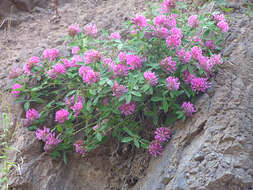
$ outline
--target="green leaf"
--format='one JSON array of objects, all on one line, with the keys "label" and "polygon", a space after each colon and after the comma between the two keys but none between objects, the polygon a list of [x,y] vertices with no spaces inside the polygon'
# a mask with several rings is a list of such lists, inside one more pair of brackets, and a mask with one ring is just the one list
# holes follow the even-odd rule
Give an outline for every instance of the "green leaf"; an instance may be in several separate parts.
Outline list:
[{"label": "green leaf", "polygon": [[66,94],[66,97],[70,96],[76,92],[76,90],[73,90],[69,92]]},{"label": "green leaf", "polygon": [[164,97],[163,102],[163,109],[166,114],[168,112],[168,108],[169,106],[167,101]]},{"label": "green leaf", "polygon": [[151,101],[155,102],[162,101],[164,99],[161,97],[153,97],[152,96]]},{"label": "green leaf", "polygon": [[101,133],[97,133],[96,136],[97,139],[100,143],[102,141],[102,137]]},{"label": "green leaf", "polygon": [[55,100],[53,100],[49,102],[46,107],[49,108],[55,103]]},{"label": "green leaf", "polygon": [[149,146],[149,144],[143,143],[141,143],[141,147],[145,149],[147,149]]},{"label": "green leaf", "polygon": [[64,152],[63,155],[63,159],[65,164],[67,164],[67,159],[66,152]]},{"label": "green leaf", "polygon": [[120,111],[117,109],[112,108],[111,111],[116,114],[120,114]]},{"label": "green leaf", "polygon": [[63,129],[61,125],[59,124],[58,123],[56,127],[58,132],[62,133],[63,131]]},{"label": "green leaf", "polygon": [[170,125],[174,123],[177,119],[176,117],[171,117],[167,119],[165,123]]},{"label": "green leaf", "polygon": [[53,150],[50,155],[51,155],[54,160],[55,160],[59,159],[61,155],[59,151]]},{"label": "green leaf", "polygon": [[28,127],[28,130],[31,131],[36,131],[37,130],[37,126],[33,126],[35,125]]},{"label": "green leaf", "polygon": [[121,139],[121,142],[129,142],[133,140],[133,138],[131,137],[123,137],[125,138]]},{"label": "green leaf", "polygon": [[184,64],[181,69],[180,72],[183,73],[187,68],[187,64]]},{"label": "green leaf", "polygon": [[147,84],[145,84],[142,88],[143,91],[145,92],[151,87]]},{"label": "green leaf", "polygon": [[32,101],[42,104],[46,103],[44,102],[46,101],[40,98],[36,97],[30,100],[31,101]]},{"label": "green leaf", "polygon": [[102,29],[102,31],[107,38],[109,38],[109,33],[104,29]]},{"label": "green leaf", "polygon": [[113,86],[113,82],[110,80],[108,80],[106,81],[108,85]]},{"label": "green leaf", "polygon": [[124,127],[123,130],[129,135],[133,137],[134,137],[136,136],[132,133],[133,132],[128,129],[129,128]]},{"label": "green leaf", "polygon": [[15,102],[18,103],[22,103],[27,101],[24,99],[16,99]]},{"label": "green leaf", "polygon": [[131,93],[136,96],[141,97],[142,96],[141,93],[140,93],[136,91],[132,91]]},{"label": "green leaf", "polygon": [[173,91],[172,93],[174,94],[172,95],[179,96],[185,92],[182,90],[178,90],[180,91]]},{"label": "green leaf", "polygon": [[24,108],[26,112],[28,110],[30,106],[30,102],[28,101],[24,104]]},{"label": "green leaf", "polygon": [[34,87],[36,88],[32,88],[31,91],[34,92],[39,91],[41,89],[38,87]]},{"label": "green leaf", "polygon": [[203,33],[203,37],[205,40],[208,36],[210,32],[210,29],[208,29]]},{"label": "green leaf", "polygon": [[91,109],[92,102],[89,100],[86,105],[87,111],[89,111],[90,112],[92,108]]},{"label": "green leaf", "polygon": [[90,89],[89,92],[90,94],[95,95],[96,95],[96,90],[94,89]]},{"label": "green leaf", "polygon": [[149,94],[152,95],[153,93],[153,88],[149,88]]},{"label": "green leaf", "polygon": [[126,97],[126,104],[129,104],[131,100],[132,97],[131,94],[128,94]]},{"label": "green leaf", "polygon": [[191,74],[194,74],[193,69],[193,68],[189,63],[188,65],[188,69]]},{"label": "green leaf", "polygon": [[137,148],[140,148],[140,144],[138,140],[136,139],[134,139],[134,143]]}]

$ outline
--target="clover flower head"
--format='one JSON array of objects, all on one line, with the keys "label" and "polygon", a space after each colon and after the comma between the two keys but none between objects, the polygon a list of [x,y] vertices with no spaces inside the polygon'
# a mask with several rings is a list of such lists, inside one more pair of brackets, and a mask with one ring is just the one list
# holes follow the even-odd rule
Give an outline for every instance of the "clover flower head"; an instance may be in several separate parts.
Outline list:
[{"label": "clover flower head", "polygon": [[72,48],[72,54],[77,55],[78,54],[80,50],[79,46],[75,46],[73,47]]},{"label": "clover flower head", "polygon": [[219,21],[217,24],[218,28],[220,28],[221,29],[223,33],[228,32],[229,27],[226,21],[222,20],[223,21]]},{"label": "clover flower head", "polygon": [[188,20],[188,25],[193,28],[194,28],[198,27],[199,23],[198,19],[198,15],[193,15],[189,17]]},{"label": "clover flower head", "polygon": [[168,29],[163,27],[159,28],[157,28],[155,32],[156,36],[162,38],[166,39],[168,36]]},{"label": "clover flower head", "polygon": [[169,128],[159,127],[161,128],[157,128],[155,132],[155,140],[156,140],[162,143],[169,140],[167,139],[170,139],[171,135],[171,130]]},{"label": "clover flower head", "polygon": [[104,98],[103,102],[105,106],[106,105],[109,105],[109,99],[108,98]]},{"label": "clover flower head", "polygon": [[214,54],[210,57],[209,62],[211,66],[213,66],[222,64],[223,62],[220,55]]},{"label": "clover flower head", "polygon": [[186,116],[192,117],[192,115],[195,111],[196,113],[196,111],[193,104],[190,102],[183,102],[182,107],[183,112],[187,115]]},{"label": "clover flower head", "polygon": [[171,36],[176,36],[181,39],[183,36],[181,29],[180,29],[176,27],[175,27],[171,29],[169,33],[170,33]]},{"label": "clover flower head", "polygon": [[113,39],[118,40],[122,39],[121,38],[119,33],[111,33],[110,36],[111,41]]},{"label": "clover flower head", "polygon": [[62,140],[55,137],[55,133],[49,133],[46,138],[46,143],[44,147],[44,149],[46,152],[50,152],[51,151],[56,147],[58,146],[58,145]]},{"label": "clover flower head", "polygon": [[153,21],[156,27],[159,28],[161,27],[172,28],[176,27],[176,20],[175,16],[171,15],[168,18],[164,15],[159,15],[155,17]]},{"label": "clover flower head", "polygon": [[43,130],[39,128],[36,130],[36,136],[38,139],[44,141],[42,142],[46,142],[47,138],[47,136],[50,132],[50,130],[48,127],[47,129],[45,125],[43,129]]},{"label": "clover flower head", "polygon": [[171,49],[174,49],[175,47],[177,48],[181,43],[181,38],[183,37],[182,32],[179,28],[178,28],[175,27],[171,29],[169,33],[170,34],[166,40],[167,47],[171,47]]},{"label": "clover flower head", "polygon": [[103,60],[104,66],[109,68],[109,71],[113,71],[116,66],[115,62],[112,62],[114,61],[110,58],[106,58]]},{"label": "clover flower head", "polygon": [[50,69],[48,72],[48,76],[53,79],[56,79],[58,75],[54,69]]},{"label": "clover flower head", "polygon": [[60,74],[65,74],[66,72],[65,66],[59,62],[54,66],[53,65],[53,69],[57,75]]},{"label": "clover flower head", "polygon": [[127,65],[131,66],[129,68],[130,70],[134,70],[142,67],[142,62],[141,58],[137,55],[127,55],[126,57],[126,61]]},{"label": "clover flower head", "polygon": [[171,28],[177,27],[176,26],[176,22],[177,24],[176,20],[177,16],[176,14],[171,14],[167,19],[166,27]]},{"label": "clover flower head", "polygon": [[77,142],[76,140],[74,144],[75,150],[76,152],[80,154],[81,154],[82,158],[83,157],[85,156],[87,151],[85,150],[83,146],[84,144],[85,143],[81,140],[77,140]]},{"label": "clover flower head", "polygon": [[175,8],[176,4],[175,0],[164,0],[162,4],[162,12],[167,13],[173,9]]},{"label": "clover flower head", "polygon": [[33,121],[39,119],[40,115],[39,117],[39,114],[36,109],[32,108],[33,109],[29,109],[26,113],[26,117],[29,121]]},{"label": "clover flower head", "polygon": [[198,66],[208,73],[210,73],[212,66],[210,63],[209,58],[204,56],[200,56],[198,59],[199,63],[198,62]]},{"label": "clover flower head", "polygon": [[135,23],[136,27],[142,30],[144,26],[145,27],[148,26],[147,22],[146,17],[145,17],[141,15],[136,15],[133,19],[132,21],[134,25]]},{"label": "clover flower head", "polygon": [[72,38],[76,37],[74,36],[77,35],[80,31],[79,25],[77,24],[71,24],[68,29],[68,33],[70,37],[71,36]]},{"label": "clover flower head", "polygon": [[102,54],[100,52],[93,50],[87,50],[89,51],[85,52],[84,57],[85,63],[87,64],[99,62],[102,58]]},{"label": "clover flower head", "polygon": [[124,52],[120,52],[118,55],[119,61],[122,63],[126,63],[127,59],[127,54]]},{"label": "clover flower head", "polygon": [[213,40],[207,40],[205,43],[205,45],[207,48],[212,50],[215,49],[215,44]]},{"label": "clover flower head", "polygon": [[195,46],[191,48],[191,50],[192,58],[198,60],[200,56],[201,58],[202,54],[202,49],[197,46]]},{"label": "clover flower head", "polygon": [[23,87],[19,84],[17,83],[13,85],[11,93],[15,96],[17,96],[22,92],[18,90],[16,90],[21,88]]},{"label": "clover flower head", "polygon": [[81,111],[83,107],[83,102],[81,101],[77,101],[71,108],[73,111],[75,116],[77,116]]},{"label": "clover flower head", "polygon": [[215,14],[214,16],[213,14],[213,19],[218,22],[223,21],[225,21],[225,15],[223,14]]},{"label": "clover flower head", "polygon": [[200,92],[204,92],[210,87],[210,83],[208,82],[206,78],[204,78],[194,77],[191,81],[191,87],[193,91]]},{"label": "clover flower head", "polygon": [[128,67],[124,64],[118,64],[116,65],[115,65],[113,69],[115,77],[116,76],[127,76],[128,74]]},{"label": "clover flower head", "polygon": [[69,112],[67,110],[63,109],[59,110],[56,112],[56,118],[55,119],[57,122],[62,124],[63,123],[67,120],[68,120]]},{"label": "clover flower head", "polygon": [[120,109],[121,114],[125,115],[126,116],[133,114],[133,113],[135,110],[136,105],[135,104],[133,101],[127,104],[126,104],[125,100],[122,105],[121,105],[119,109]]},{"label": "clover flower head", "polygon": [[167,22],[167,19],[165,15],[160,15],[156,16],[153,20],[153,21],[157,28],[158,27],[162,27],[166,26]]},{"label": "clover flower head", "polygon": [[49,61],[53,61],[58,57],[60,56],[59,50],[58,50],[55,48],[51,49],[48,49],[44,50],[43,55],[42,54],[43,59],[48,59]]},{"label": "clover flower head", "polygon": [[18,77],[22,74],[22,70],[19,68],[13,68],[10,73],[9,76],[10,79],[13,79]]},{"label": "clover flower head", "polygon": [[87,66],[81,66],[79,69],[79,75],[82,76],[83,81],[86,83],[87,83],[88,87],[91,83],[95,83],[100,80],[100,73],[96,72],[89,67]]},{"label": "clover flower head", "polygon": [[156,73],[154,73],[151,71],[148,71],[144,72],[144,78],[149,82],[147,83],[151,86],[153,86],[157,85],[158,81],[158,79],[155,74]]},{"label": "clover flower head", "polygon": [[87,36],[96,37],[96,36],[98,32],[98,30],[95,24],[91,24],[87,25],[84,29],[84,30]]},{"label": "clover flower head", "polygon": [[185,83],[186,84],[190,84],[192,79],[196,77],[188,71],[190,70],[186,69],[188,70],[185,70],[183,75],[183,79]]},{"label": "clover flower head", "polygon": [[161,142],[157,141],[158,140],[153,140],[149,145],[149,152],[152,156],[156,157],[162,154],[162,147]]},{"label": "clover flower head", "polygon": [[161,61],[160,61],[159,65],[163,68],[170,73],[174,73],[172,72],[176,71],[176,62],[174,61],[172,61],[172,57],[170,57],[172,56],[168,57],[164,59]]},{"label": "clover flower head", "polygon": [[118,81],[115,81],[112,88],[113,94],[113,96],[115,96],[119,98],[125,93],[128,91],[126,87],[127,86],[121,85],[120,85],[116,82]]},{"label": "clover flower head", "polygon": [[167,84],[167,88],[171,91],[178,90],[180,85],[179,79],[175,77],[169,76],[166,80]]},{"label": "clover flower head", "polygon": [[68,69],[72,67],[71,61],[67,60],[69,59],[63,58],[61,61],[63,62],[66,69]]}]

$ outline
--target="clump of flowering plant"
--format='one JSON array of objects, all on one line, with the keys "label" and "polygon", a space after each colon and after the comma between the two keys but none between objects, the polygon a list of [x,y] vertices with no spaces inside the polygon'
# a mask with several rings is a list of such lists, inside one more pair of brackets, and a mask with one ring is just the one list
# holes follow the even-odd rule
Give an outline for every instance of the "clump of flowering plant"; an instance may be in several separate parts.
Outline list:
[{"label": "clump of flowering plant", "polygon": [[[26,64],[23,72],[18,69],[12,71],[11,76],[14,82],[12,89],[12,94],[17,97],[17,102],[23,102],[26,112],[26,120],[29,130],[36,130],[36,135],[38,139],[44,142],[44,149],[55,158],[63,157],[65,163],[67,153],[74,152],[84,156],[104,142],[111,138],[117,138],[120,142],[131,143],[137,147],[148,149],[151,155],[156,156],[161,155],[163,143],[167,142],[171,136],[171,129],[160,126],[168,125],[172,127],[177,120],[192,117],[196,110],[193,104],[197,95],[204,93],[211,87],[210,78],[216,66],[222,64],[222,59],[219,54],[220,44],[222,40],[220,33],[228,31],[228,25],[223,14],[206,13],[202,15],[187,15],[184,10],[186,5],[182,1],[172,0],[164,0],[159,11],[155,11],[147,18],[142,15],[137,15],[127,23],[131,29],[130,36],[127,40],[122,40],[119,34],[114,32],[109,35],[105,32],[107,40],[101,41],[94,38],[98,35],[98,30],[95,24],[88,24],[82,31],[77,24],[70,25],[67,32],[69,44],[72,48],[72,57],[62,57],[57,49],[46,49],[41,57],[32,57]],[[146,119],[151,119],[156,129],[154,133],[154,139],[146,139],[143,130],[152,130],[142,125]],[[37,104],[41,104],[39,111],[35,110]],[[103,51],[96,48],[106,45]],[[44,125],[50,126],[48,129]]]}]

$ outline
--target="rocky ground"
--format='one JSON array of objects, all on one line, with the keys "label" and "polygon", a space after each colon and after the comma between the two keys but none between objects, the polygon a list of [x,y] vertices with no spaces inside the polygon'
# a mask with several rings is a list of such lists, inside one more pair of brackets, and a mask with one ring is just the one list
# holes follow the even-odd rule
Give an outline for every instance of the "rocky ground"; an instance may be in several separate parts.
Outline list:
[{"label": "rocky ground", "polygon": [[[26,130],[21,126],[16,126],[16,132],[13,142],[15,147],[22,152],[13,154],[11,158],[19,164],[20,170],[12,169],[10,180],[10,189],[17,190],[86,190],[119,189],[150,190],[196,190],[248,190],[253,189],[253,19],[248,17],[241,0],[232,3],[233,9],[229,14],[231,19],[229,33],[226,37],[222,53],[227,59],[219,69],[217,74],[212,81],[212,87],[206,94],[199,98],[197,105],[198,111],[192,119],[177,124],[175,134],[164,152],[162,157],[149,161],[149,157],[143,152],[136,152],[127,147],[117,147],[114,143],[103,147],[95,154],[84,159],[74,156],[70,159],[68,165],[54,161],[47,155],[43,153],[43,146],[35,139],[34,134]],[[123,1],[109,0],[98,0],[94,1],[84,0],[74,0],[69,3],[65,1],[58,6],[60,18],[55,16],[55,12],[47,7],[28,7],[30,13],[22,12],[12,15],[14,25],[8,26],[8,21],[0,29],[0,89],[3,90],[11,85],[7,75],[12,67],[18,67],[22,68],[24,63],[33,55],[40,55],[45,48],[58,47],[65,56],[71,53],[68,49],[63,48],[64,41],[62,37],[66,35],[67,27],[73,23],[78,23],[83,26],[91,22],[97,24],[99,28],[114,31],[120,31],[123,36],[125,31],[120,29],[123,23],[136,13],[141,12],[146,6],[147,0],[127,0]],[[15,116],[19,121],[22,116],[23,112],[19,105],[13,105],[13,99],[6,94],[6,101],[10,104]]]},{"label": "rocky ground", "polygon": [[[96,154],[83,159],[77,156],[70,159],[67,166],[60,162],[53,161],[48,155],[43,154],[43,148],[38,140],[36,140],[34,134],[28,131],[21,126],[17,126],[13,146],[22,151],[11,156],[20,166],[20,171],[14,170],[11,172],[10,185],[11,189],[24,190],[36,190],[49,189],[47,190],[78,189],[127,189],[134,185],[140,177],[144,177],[144,171],[148,164],[149,157],[147,153],[135,151],[128,147],[123,147],[119,146],[115,143],[101,148]],[[73,23],[78,23],[82,27],[91,22],[96,24],[99,29],[105,29],[111,31],[117,31],[124,35],[124,30],[121,29],[124,22],[128,20],[134,15],[143,11],[146,6],[147,0],[136,0],[120,1],[110,0],[104,1],[100,0],[92,1],[74,0],[69,3],[57,1],[61,3],[58,7],[59,18],[49,6],[29,8],[30,13],[17,11],[17,14],[9,15],[12,25],[8,27],[8,21],[3,25],[0,31],[0,68],[0,89],[3,90],[10,86],[11,82],[8,78],[9,71],[14,67],[18,67],[22,68],[25,62],[33,55],[40,56],[44,49],[56,47],[60,50],[61,54],[66,56],[70,55],[71,50],[64,48],[64,42],[63,37],[67,35],[68,26]],[[10,95],[5,95],[6,101],[11,107],[15,118],[22,118],[23,111],[20,105],[14,104],[13,99]],[[8,111],[3,109],[0,111]]]},{"label": "rocky ground", "polygon": [[212,81],[212,87],[206,94],[199,98],[197,105],[198,111],[192,119],[188,119],[185,123],[179,122],[176,127],[176,133],[168,145],[162,157],[157,160],[151,162],[150,166],[147,172],[148,176],[141,180],[133,189],[136,190],[197,190],[253,190],[253,19],[248,17],[245,10],[242,5],[234,4],[234,11],[230,12],[230,34],[227,35],[222,54],[227,60],[219,69],[217,74]]}]

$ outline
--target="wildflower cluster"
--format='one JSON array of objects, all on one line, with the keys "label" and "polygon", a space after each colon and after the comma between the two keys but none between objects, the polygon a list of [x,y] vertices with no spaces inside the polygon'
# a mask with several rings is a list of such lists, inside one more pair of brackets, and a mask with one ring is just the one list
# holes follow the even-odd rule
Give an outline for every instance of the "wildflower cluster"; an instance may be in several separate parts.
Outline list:
[{"label": "wildflower cluster", "polygon": [[[177,120],[192,116],[197,111],[193,104],[197,95],[204,93],[211,87],[210,78],[214,69],[223,62],[221,56],[218,54],[222,40],[220,32],[228,32],[228,25],[223,14],[187,15],[180,6],[183,2],[175,0],[164,0],[161,6],[161,10],[147,18],[141,15],[135,16],[128,24],[131,31],[128,40],[122,40],[120,34],[115,32],[111,33],[104,32],[107,40],[103,41],[96,39],[99,31],[95,24],[90,24],[81,29],[78,24],[71,25],[68,29],[66,37],[72,49],[72,56],[63,58],[57,49],[48,49],[44,51],[41,57],[31,57],[22,70],[15,68],[10,75],[14,82],[11,91],[16,98],[18,102],[23,102],[26,113],[25,125],[31,130],[36,130],[36,135],[38,139],[44,142],[44,149],[56,159],[62,157],[66,162],[66,154],[73,151],[83,156],[110,138],[117,138],[120,142],[131,143],[137,147],[147,148],[152,156],[159,156],[162,152],[163,144],[171,138],[171,130],[162,126],[168,125],[172,127]],[[152,125],[156,127],[154,139],[147,139],[142,130],[151,130],[143,125],[148,120],[153,121]],[[38,108],[39,112],[33,108],[39,104],[43,105]],[[107,46],[96,50],[103,45]],[[50,128],[43,127],[47,124]]]}]

